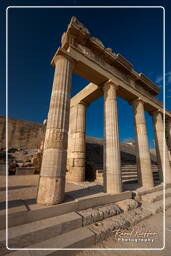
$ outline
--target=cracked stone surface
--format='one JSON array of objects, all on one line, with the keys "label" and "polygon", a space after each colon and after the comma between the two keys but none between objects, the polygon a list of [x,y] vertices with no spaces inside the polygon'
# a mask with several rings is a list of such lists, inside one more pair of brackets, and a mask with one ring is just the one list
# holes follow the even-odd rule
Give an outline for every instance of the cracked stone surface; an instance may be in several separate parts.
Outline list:
[{"label": "cracked stone surface", "polygon": [[110,204],[108,205],[94,208],[90,208],[86,210],[79,211],[78,213],[82,216],[83,220],[83,226],[89,225],[98,221],[100,221],[106,218],[108,218],[112,216],[120,214],[123,211],[115,204]]},{"label": "cracked stone surface", "polygon": [[108,219],[106,219],[100,222],[93,224],[89,227],[91,231],[95,233],[96,237],[96,243],[101,241],[105,239],[115,232],[119,229],[126,229],[133,225],[134,225],[147,218],[151,216],[152,214],[151,212],[141,207],[128,212],[126,212],[116,216],[114,216]]}]

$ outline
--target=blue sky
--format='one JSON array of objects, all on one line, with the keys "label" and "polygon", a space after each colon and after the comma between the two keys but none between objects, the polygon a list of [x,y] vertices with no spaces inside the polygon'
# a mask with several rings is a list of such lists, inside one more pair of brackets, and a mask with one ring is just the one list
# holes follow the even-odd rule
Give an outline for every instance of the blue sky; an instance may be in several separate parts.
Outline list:
[{"label": "blue sky", "polygon": [[[74,8],[60,9],[56,8],[48,9],[38,9],[28,8],[18,9],[11,8],[8,14],[8,43],[9,55],[8,62],[9,73],[8,77],[9,85],[9,117],[38,122],[42,122],[47,116],[52,85],[53,80],[54,68],[50,66],[50,62],[56,50],[60,45],[60,39],[62,34],[65,30],[72,16],[76,16],[90,31],[93,36],[98,38],[103,42],[106,47],[112,48],[114,52],[119,53],[125,57],[133,64],[136,71],[143,73],[160,86],[161,90],[159,98],[161,101],[163,97],[162,91],[163,81],[162,75],[163,71],[163,42],[162,38],[163,30],[163,11],[161,8],[155,9],[140,8],[136,9],[116,8],[98,9],[86,8],[78,9]],[[87,111],[87,123],[86,132],[87,136],[103,137],[103,96],[100,99],[90,105]],[[118,98],[118,110],[120,142],[130,138],[134,139],[133,114],[132,107],[124,100]],[[141,5],[149,4],[158,5],[165,5],[166,10],[166,106],[171,112],[171,69],[169,61],[170,52],[168,47],[169,43],[168,32],[171,28],[171,24],[168,17],[169,7],[166,1],[153,1],[136,1]],[[5,15],[2,14],[1,19],[2,36],[3,36],[1,49],[2,57],[0,69],[3,85],[3,96],[5,93],[5,72],[4,68],[5,52]],[[5,6],[12,5],[37,5],[59,5],[62,1],[19,1],[4,1],[1,9],[4,14]],[[73,74],[72,89],[72,95],[74,95],[88,84],[89,82]],[[146,112],[147,129],[150,147],[154,146],[154,137],[151,116]],[[88,1],[63,1],[62,4],[74,5],[88,5]],[[105,1],[106,5],[116,5],[121,2],[133,5],[135,1]],[[0,115],[4,115],[5,111],[5,101],[3,97],[1,102],[1,108]],[[104,5],[104,1],[100,1],[101,5]],[[96,6],[98,1],[93,1]]]}]

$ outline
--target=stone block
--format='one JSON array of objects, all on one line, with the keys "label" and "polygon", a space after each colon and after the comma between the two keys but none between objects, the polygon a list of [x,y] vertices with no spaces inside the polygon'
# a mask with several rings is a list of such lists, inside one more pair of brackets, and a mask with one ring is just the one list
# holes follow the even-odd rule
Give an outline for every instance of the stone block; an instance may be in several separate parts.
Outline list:
[{"label": "stone block", "polygon": [[85,165],[85,159],[74,159],[74,167],[84,167]]},{"label": "stone block", "polygon": [[33,167],[17,167],[16,170],[16,175],[29,175],[34,174],[35,170],[35,168]]},{"label": "stone block", "polygon": [[86,210],[79,211],[78,213],[82,216],[83,220],[83,226],[89,225],[102,220],[121,213],[122,212],[120,208],[117,205],[113,204],[109,204],[111,205],[107,205],[95,208],[90,208]]},{"label": "stone block", "polygon": [[130,210],[138,208],[140,204],[139,203],[139,202],[133,199],[125,199],[127,200],[123,200],[119,202],[117,202],[117,204],[124,212],[126,211],[130,211]]},{"label": "stone block", "polygon": [[119,194],[115,194],[111,195],[112,194],[102,194],[100,195],[87,198],[85,198],[77,199],[78,203],[78,210],[82,210],[85,209],[99,206],[111,203],[113,203],[117,202],[121,200],[132,198],[132,193],[131,191],[127,191]]},{"label": "stone block", "polygon": [[[40,206],[36,204],[30,206],[31,210],[32,211],[26,212],[19,212],[11,214],[9,214],[8,219],[8,223],[9,227],[11,227],[28,223],[46,218],[57,216],[77,210],[77,202],[73,201],[72,202],[68,202],[61,204],[56,205],[47,207],[45,206]],[[1,221],[0,224],[0,229],[4,229],[5,227],[5,216],[4,214],[1,218],[4,219],[4,221]]]},{"label": "stone block", "polygon": [[[85,228],[79,228],[56,237],[46,240],[42,242],[31,245],[27,248],[84,248],[89,247],[95,243],[95,235],[92,231],[87,228],[83,227]],[[42,255],[42,251],[36,251],[36,254],[33,255],[38,256],[47,255],[47,250],[46,252],[45,250],[46,254],[44,254],[44,250]],[[53,252],[52,250],[49,254]]]},{"label": "stone block", "polygon": [[0,175],[6,175],[6,164],[4,163],[5,164],[0,164]]}]

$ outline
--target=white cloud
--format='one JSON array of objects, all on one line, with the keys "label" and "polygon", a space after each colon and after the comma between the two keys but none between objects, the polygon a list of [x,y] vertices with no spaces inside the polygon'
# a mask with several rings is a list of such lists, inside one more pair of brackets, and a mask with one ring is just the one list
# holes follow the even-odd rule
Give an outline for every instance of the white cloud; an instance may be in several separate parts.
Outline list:
[{"label": "white cloud", "polygon": [[155,82],[158,83],[162,82],[163,80],[163,76],[159,76],[157,77]]},{"label": "white cloud", "polygon": [[170,84],[171,82],[171,71],[170,71],[166,73],[167,83]]},{"label": "white cloud", "polygon": [[[170,85],[171,83],[171,71],[170,71],[165,74],[166,86]],[[155,82],[159,85],[157,86],[161,87],[163,86],[163,76],[159,75],[159,77],[158,75]]]}]

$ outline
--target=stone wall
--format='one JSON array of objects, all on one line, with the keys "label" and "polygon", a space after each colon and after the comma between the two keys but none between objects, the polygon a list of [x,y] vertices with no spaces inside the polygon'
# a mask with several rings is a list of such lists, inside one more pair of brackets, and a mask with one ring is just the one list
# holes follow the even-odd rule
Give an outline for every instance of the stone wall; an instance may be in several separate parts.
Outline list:
[{"label": "stone wall", "polygon": [[[24,149],[21,151],[17,152],[17,159],[24,161],[27,156],[26,151],[33,149],[37,149],[39,148],[44,135],[45,129],[43,125],[44,124],[40,124],[27,121],[18,120],[13,118],[9,118],[8,124],[9,128],[8,134],[9,142],[9,149],[11,148]],[[97,169],[103,169],[103,139],[88,137],[86,137],[86,176],[90,176],[95,175]],[[121,155],[121,161],[122,165],[129,164],[136,164],[135,147],[136,146],[124,143],[120,143]],[[5,148],[5,117],[0,117],[0,148]],[[156,162],[155,152],[151,152],[151,158],[153,162]],[[28,151],[29,155],[34,155],[34,152]],[[5,159],[5,153],[4,156]]]},{"label": "stone wall", "polygon": [[[34,148],[39,148],[40,146],[41,141],[43,137],[44,131],[43,125],[41,124],[28,121],[19,120],[14,118],[8,118],[8,147],[11,148],[27,148],[25,149]],[[0,116],[0,149],[5,147],[5,140],[6,126],[5,117]]]},{"label": "stone wall", "polygon": [[[98,138],[86,137],[86,179],[94,179],[96,175],[96,170],[102,170],[103,168],[103,143],[104,143],[103,139]],[[133,164],[131,165],[136,165],[136,156],[135,145],[133,145],[125,143],[120,143],[120,146],[121,166]],[[156,164],[157,162],[156,157],[155,150],[151,150],[150,154],[151,158],[152,164]]]}]

